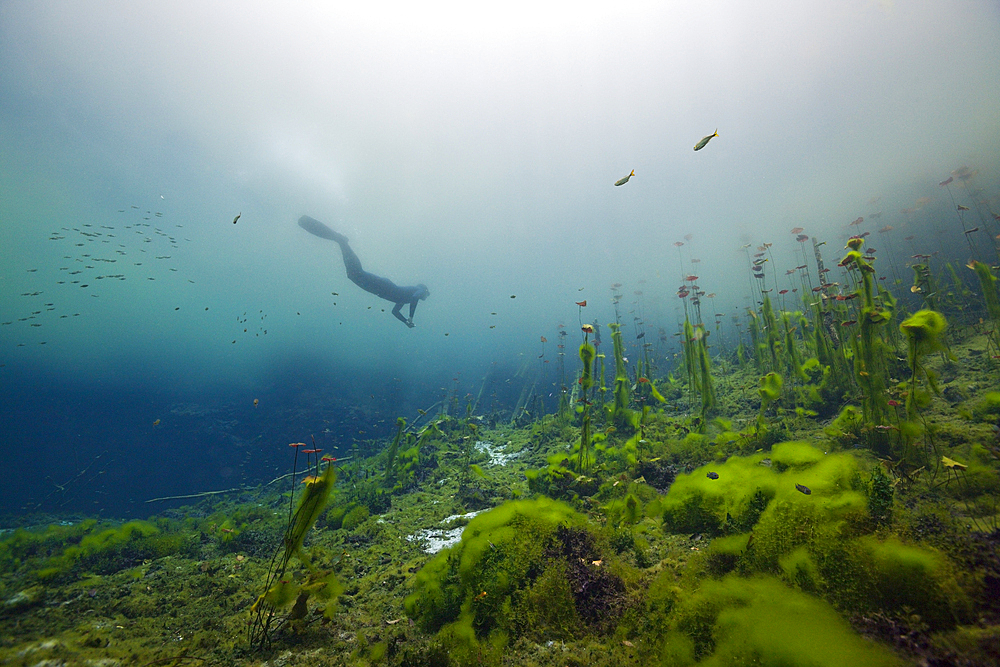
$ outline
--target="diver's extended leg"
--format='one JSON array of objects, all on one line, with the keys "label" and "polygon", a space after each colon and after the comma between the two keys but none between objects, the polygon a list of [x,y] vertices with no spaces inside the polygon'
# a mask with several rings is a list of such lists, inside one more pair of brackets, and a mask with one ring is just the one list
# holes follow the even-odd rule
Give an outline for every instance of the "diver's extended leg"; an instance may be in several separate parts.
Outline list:
[{"label": "diver's extended leg", "polygon": [[322,238],[335,241],[342,244],[348,242],[347,237],[334,231],[323,223],[309,216],[303,215],[298,222],[299,226],[312,234]]},{"label": "diver's extended leg", "polygon": [[344,240],[339,242],[347,275],[350,280],[364,289],[368,289],[368,283],[371,278],[363,269],[359,259],[347,242],[346,237]]}]

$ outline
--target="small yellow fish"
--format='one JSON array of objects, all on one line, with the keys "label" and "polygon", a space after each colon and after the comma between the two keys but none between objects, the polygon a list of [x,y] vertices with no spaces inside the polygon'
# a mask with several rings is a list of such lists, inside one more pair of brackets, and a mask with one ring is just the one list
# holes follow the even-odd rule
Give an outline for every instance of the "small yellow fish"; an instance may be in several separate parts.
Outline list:
[{"label": "small yellow fish", "polygon": [[709,142],[714,137],[718,136],[717,129],[714,133],[705,137],[694,146],[694,151],[698,151],[705,147]]},{"label": "small yellow fish", "polygon": [[154,427],[159,425],[161,422],[161,420],[160,419],[156,419],[153,423],[153,425]]},{"label": "small yellow fish", "polygon": [[630,178],[634,175],[634,170],[632,170],[630,174],[627,176],[619,180],[614,183],[615,186],[619,186],[623,185],[628,182]]}]

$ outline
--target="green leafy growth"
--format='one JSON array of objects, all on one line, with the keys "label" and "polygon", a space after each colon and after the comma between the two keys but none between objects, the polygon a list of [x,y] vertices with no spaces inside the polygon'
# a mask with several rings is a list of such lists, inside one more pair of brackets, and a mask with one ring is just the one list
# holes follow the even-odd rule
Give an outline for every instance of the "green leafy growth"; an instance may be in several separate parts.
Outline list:
[{"label": "green leafy growth", "polygon": [[800,442],[786,442],[774,446],[769,457],[763,452],[746,457],[731,457],[725,463],[702,466],[687,474],[678,475],[662,503],[663,517],[666,528],[674,532],[721,534],[751,530],[772,499],[796,502],[810,499],[795,488],[797,484],[804,484],[814,493],[827,491],[838,496],[837,506],[864,507],[864,497],[857,492],[845,489],[856,469],[854,459],[848,454],[825,455],[813,446]]},{"label": "green leafy growth", "polygon": [[918,263],[912,266],[914,273],[914,291],[922,296],[927,306],[932,310],[938,310],[936,295],[937,291],[934,285],[933,277],[928,264]]},{"label": "green leafy growth", "polygon": [[716,403],[715,393],[711,373],[711,363],[708,351],[707,340],[703,326],[699,325],[698,330],[701,335],[696,336],[696,342],[698,369],[698,386],[701,398],[701,428],[704,429],[710,412]]},{"label": "green leafy growth", "polygon": [[919,382],[921,378],[925,379],[932,391],[939,393],[933,372],[926,368],[922,362],[927,355],[937,351],[946,351],[943,335],[947,325],[944,315],[932,310],[922,310],[915,313],[901,323],[900,330],[906,336],[908,343],[908,360],[911,372],[911,378],[906,404],[907,413],[912,418],[917,417],[918,407]]},{"label": "green leafy growth", "polygon": [[15,567],[27,561],[35,565],[34,575],[44,581],[72,579],[86,570],[98,574],[110,574],[136,565],[145,560],[151,560],[178,553],[191,551],[194,547],[193,536],[175,532],[164,532],[154,524],[146,521],[131,521],[119,526],[98,525],[93,519],[70,527],[51,526],[42,534],[19,530],[2,543],[0,562],[6,562]]},{"label": "green leafy growth", "polygon": [[628,407],[630,400],[629,380],[624,359],[624,346],[619,323],[609,323],[609,329],[611,330],[615,360],[615,378],[613,402],[608,408],[610,421],[619,428],[631,424],[631,412]]},{"label": "green leafy growth", "polygon": [[878,526],[889,525],[892,520],[894,492],[894,487],[891,479],[883,470],[880,464],[873,467],[869,487],[869,497],[868,501],[869,513],[874,523]]},{"label": "green leafy growth", "polygon": [[790,375],[802,381],[809,380],[802,368],[802,364],[796,347],[794,335],[796,327],[791,324],[792,313],[784,312],[782,318],[785,335],[785,349],[787,362],[786,366]]},{"label": "green leafy growth", "polygon": [[396,487],[396,477],[397,455],[404,430],[406,426],[406,421],[401,417],[397,419],[397,431],[391,443],[386,452],[386,465],[383,486],[390,489]]},{"label": "green leafy growth", "polygon": [[719,580],[706,580],[695,594],[679,603],[670,629],[663,638],[665,664],[739,665],[750,664],[766,667],[789,667],[797,665],[815,667],[840,667],[844,665],[865,665],[871,667],[890,667],[904,664],[889,651],[860,637],[830,604],[787,586],[773,577],[746,579],[731,575]]},{"label": "green leafy growth", "polygon": [[783,380],[782,376],[775,372],[771,372],[760,378],[758,391],[761,399],[761,415],[765,412],[771,404],[780,399],[782,395],[783,384]]},{"label": "green leafy growth", "polygon": [[980,283],[984,302],[993,325],[992,331],[989,332],[989,338],[995,353],[1000,352],[1000,299],[997,292],[996,277],[992,274],[988,265],[978,261],[973,261],[972,266]]},{"label": "green leafy growth", "polygon": [[581,435],[578,468],[579,472],[585,472],[591,466],[591,422],[590,403],[588,397],[589,391],[593,385],[593,364],[596,353],[595,347],[586,340],[579,348],[579,354],[582,366],[581,374],[579,383],[582,395],[582,403],[579,409],[581,413]]},{"label": "green leafy growth", "polygon": [[[312,596],[327,602],[325,613],[329,619],[336,607],[333,603],[341,590],[333,573],[317,569],[312,565],[310,556],[302,549],[305,538],[327,505],[336,480],[336,467],[329,464],[321,473],[307,477],[304,481],[305,487],[295,512],[289,519],[283,539],[283,546],[272,558],[264,593],[260,594],[250,610],[251,622],[248,627],[248,639],[252,648],[260,649],[270,645],[271,626],[277,611],[295,601],[285,620],[298,620],[306,615],[308,599]],[[308,576],[301,582],[284,576],[294,556],[309,570]]]},{"label": "green leafy growth", "polygon": [[764,324],[764,332],[766,335],[766,346],[770,355],[770,367],[772,372],[776,372],[781,369],[778,356],[782,344],[778,333],[777,320],[768,294],[765,294],[763,299],[762,312]]},{"label": "green leafy growth", "polygon": [[[441,552],[417,573],[413,593],[404,600],[407,613],[425,631],[438,633],[438,638],[457,656],[474,656],[488,636],[505,638],[536,634],[540,637],[550,631],[561,637],[572,636],[580,622],[565,573],[568,560],[555,555],[566,549],[565,544],[577,541],[587,543],[584,518],[566,504],[543,497],[534,500],[512,501],[474,518],[466,527],[459,543]],[[573,539],[566,539],[567,531],[572,531]],[[588,553],[579,556],[599,557]]]}]

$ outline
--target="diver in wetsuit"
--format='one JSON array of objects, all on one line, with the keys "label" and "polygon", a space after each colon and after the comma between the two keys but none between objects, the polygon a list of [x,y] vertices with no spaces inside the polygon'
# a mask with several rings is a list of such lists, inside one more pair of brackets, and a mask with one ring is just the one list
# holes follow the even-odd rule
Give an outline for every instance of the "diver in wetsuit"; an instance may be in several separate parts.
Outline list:
[{"label": "diver in wetsuit", "polygon": [[[410,328],[414,327],[413,318],[418,301],[426,299],[429,295],[427,287],[421,283],[415,286],[398,286],[388,279],[364,271],[359,259],[349,245],[347,237],[334,231],[314,218],[304,215],[298,221],[299,226],[314,235],[337,242],[340,246],[348,278],[364,290],[395,304],[391,314]],[[400,311],[405,304],[409,304],[409,318],[404,318]]]}]

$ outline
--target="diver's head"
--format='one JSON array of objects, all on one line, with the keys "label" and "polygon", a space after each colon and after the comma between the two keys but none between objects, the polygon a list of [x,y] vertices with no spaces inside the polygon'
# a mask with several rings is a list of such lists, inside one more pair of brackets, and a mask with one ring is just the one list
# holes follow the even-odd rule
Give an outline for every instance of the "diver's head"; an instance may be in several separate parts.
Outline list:
[{"label": "diver's head", "polygon": [[418,284],[417,289],[415,293],[415,297],[421,300],[425,300],[429,295],[429,291],[425,284]]}]

